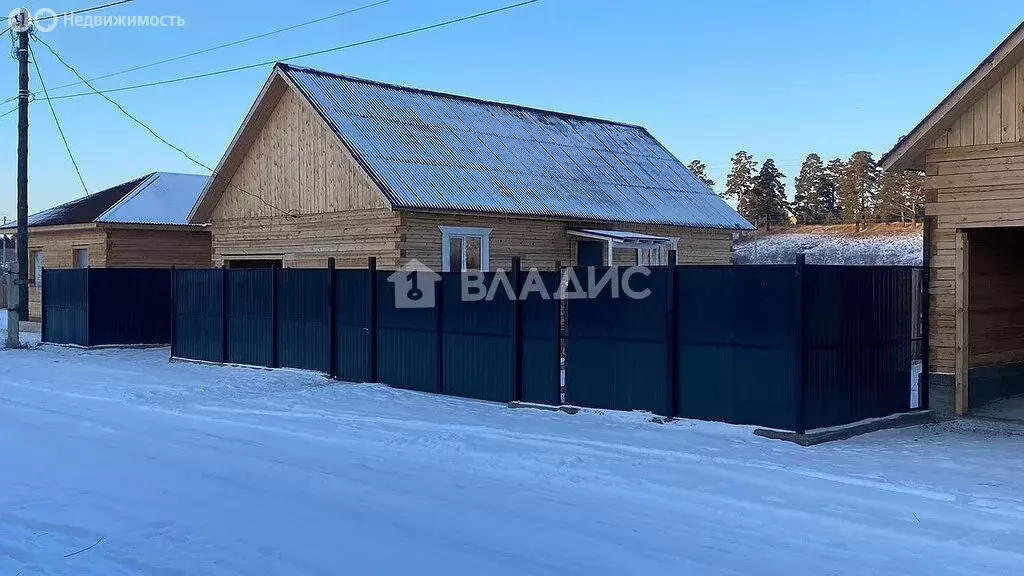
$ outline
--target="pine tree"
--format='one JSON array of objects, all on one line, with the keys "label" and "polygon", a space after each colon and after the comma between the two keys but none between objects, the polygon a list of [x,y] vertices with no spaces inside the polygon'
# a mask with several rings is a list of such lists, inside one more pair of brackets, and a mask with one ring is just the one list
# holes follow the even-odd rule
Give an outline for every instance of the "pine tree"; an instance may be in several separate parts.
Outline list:
[{"label": "pine tree", "polygon": [[773,225],[785,225],[788,220],[788,206],[785,194],[784,174],[779,171],[772,159],[767,159],[762,166],[755,180],[753,189],[750,194],[750,203],[754,223],[759,226],[763,226],[769,231]]},{"label": "pine tree", "polygon": [[909,183],[904,171],[890,171],[884,173],[878,190],[875,215],[879,221],[888,222],[906,222],[911,216],[912,209],[909,194]]},{"label": "pine tree", "polygon": [[753,216],[750,198],[754,185],[754,173],[757,168],[757,164],[751,155],[745,151],[739,151],[732,158],[732,168],[727,178],[725,191],[722,197],[726,199],[736,199],[738,213],[753,222]]},{"label": "pine tree", "polygon": [[843,221],[847,223],[856,223],[858,230],[867,223],[873,212],[878,187],[881,177],[880,171],[870,152],[864,151],[858,151],[853,154],[844,169],[839,180],[838,192]]},{"label": "pine tree", "polygon": [[686,167],[702,182],[709,188],[713,189],[716,183],[716,182],[709,177],[706,173],[706,165],[701,161],[695,159]]},{"label": "pine tree", "polygon": [[841,218],[838,196],[840,178],[845,170],[845,162],[837,158],[831,160],[824,169],[817,191],[817,200],[822,217],[822,223],[827,224],[839,222]]},{"label": "pine tree", "polygon": [[824,176],[825,168],[819,155],[814,152],[807,156],[795,181],[795,192],[793,206],[793,213],[800,224],[821,224],[825,222],[825,216],[822,211],[820,192]]},{"label": "pine tree", "polygon": [[911,208],[912,220],[916,222],[924,217],[925,199],[924,187],[925,179],[924,173],[919,171],[906,171],[904,174],[907,181],[907,193]]}]

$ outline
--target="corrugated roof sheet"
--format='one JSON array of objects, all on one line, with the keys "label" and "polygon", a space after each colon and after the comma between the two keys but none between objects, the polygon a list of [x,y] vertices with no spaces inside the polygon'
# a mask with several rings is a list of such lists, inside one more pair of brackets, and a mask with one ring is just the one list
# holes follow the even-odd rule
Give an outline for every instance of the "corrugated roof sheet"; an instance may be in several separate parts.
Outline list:
[{"label": "corrugated roof sheet", "polygon": [[641,127],[415,89],[279,64],[312,102],[381,185],[395,209],[491,212],[519,215],[553,216],[575,219],[737,229],[747,229],[751,226]]},{"label": "corrugated roof sheet", "polygon": [[110,223],[155,224],[182,225],[188,224],[188,216],[208,181],[208,177],[200,175],[162,172],[157,172],[137,186],[138,187],[101,215],[96,221]]},{"label": "corrugated roof sheet", "polygon": [[[96,222],[146,224],[188,224],[188,215],[206,184],[207,176],[160,172],[156,172],[29,216],[29,227],[81,224]],[[16,221],[5,225],[2,229],[12,229],[17,227]]]},{"label": "corrugated roof sheet", "polygon": [[[93,223],[97,218],[111,207],[133,191],[137,186],[152,175],[147,175],[133,180],[48,209],[29,216],[28,223],[29,227],[42,226],[50,226]],[[16,228],[18,222],[14,221],[1,228]]]}]

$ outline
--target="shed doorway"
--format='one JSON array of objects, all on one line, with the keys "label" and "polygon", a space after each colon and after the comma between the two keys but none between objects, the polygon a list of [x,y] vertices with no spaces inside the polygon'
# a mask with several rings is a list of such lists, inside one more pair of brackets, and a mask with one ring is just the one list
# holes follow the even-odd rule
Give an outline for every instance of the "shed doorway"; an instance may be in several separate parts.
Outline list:
[{"label": "shed doorway", "polygon": [[1024,227],[960,230],[956,233],[956,303],[955,310],[956,336],[956,397],[958,412],[977,416],[1024,421]]}]

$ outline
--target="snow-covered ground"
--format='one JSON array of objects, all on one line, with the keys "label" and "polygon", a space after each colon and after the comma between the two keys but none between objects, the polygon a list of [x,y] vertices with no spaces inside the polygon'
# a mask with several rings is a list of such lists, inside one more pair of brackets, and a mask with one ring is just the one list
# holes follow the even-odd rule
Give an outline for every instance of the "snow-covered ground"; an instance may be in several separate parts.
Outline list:
[{"label": "snow-covered ground", "polygon": [[1024,431],[990,424],[946,424],[878,433],[810,449],[754,437],[748,428],[687,421],[658,425],[639,414],[582,413],[575,416],[395,390],[383,386],[334,384],[315,374],[168,363],[166,349],[89,351],[47,347],[0,352],[0,574],[150,575],[307,574],[782,574],[1024,574]]},{"label": "snow-covered ground", "polygon": [[854,234],[849,226],[821,227],[800,227],[762,236],[756,239],[748,238],[736,245],[734,255],[735,262],[739,264],[793,264],[797,253],[804,252],[807,264],[824,265],[866,265],[921,266],[923,262],[923,239],[921,229],[881,225],[860,234]]},{"label": "snow-covered ground", "polygon": [[[37,331],[31,331],[21,330],[19,334],[21,345],[29,347],[36,346],[40,344],[41,333]],[[8,310],[0,308],[0,349],[6,348],[6,342],[8,319]]]}]

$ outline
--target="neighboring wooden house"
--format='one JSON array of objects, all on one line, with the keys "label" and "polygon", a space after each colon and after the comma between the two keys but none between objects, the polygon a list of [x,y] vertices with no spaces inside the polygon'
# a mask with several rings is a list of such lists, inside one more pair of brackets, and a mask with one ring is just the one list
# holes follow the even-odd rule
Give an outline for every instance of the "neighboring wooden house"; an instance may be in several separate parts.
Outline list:
[{"label": "neighboring wooden house", "polygon": [[925,171],[927,225],[925,259],[931,270],[930,395],[934,409],[963,415],[989,401],[1004,396],[1024,394],[1024,268],[1019,261],[1024,250],[1024,24],[1018,28],[881,160],[886,170],[912,169]]},{"label": "neighboring wooden house", "polygon": [[323,267],[334,256],[340,267],[361,267],[373,255],[381,268],[394,268],[413,258],[437,270],[508,268],[512,257],[521,256],[525,267],[553,268],[555,262],[599,264],[664,263],[669,249],[676,247],[680,264],[731,264],[733,232],[753,228],[682,165],[642,127],[404,87],[277,64],[190,216],[191,223],[211,223],[214,265],[249,266]]},{"label": "neighboring wooden house", "polygon": [[[29,315],[32,320],[40,317],[41,294],[39,285],[42,268],[127,267],[159,267],[182,266],[207,267],[211,265],[210,235],[206,227],[187,224],[187,216],[205,186],[207,177],[198,175],[157,172],[29,216]],[[17,223],[11,223],[1,228],[5,232],[13,232]]]}]

